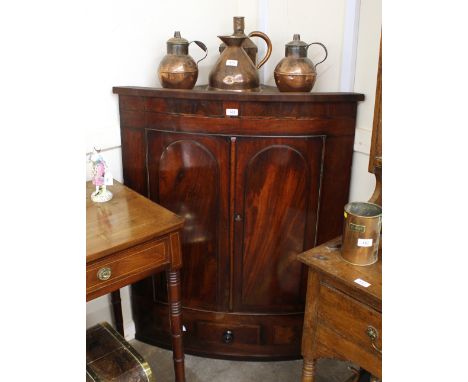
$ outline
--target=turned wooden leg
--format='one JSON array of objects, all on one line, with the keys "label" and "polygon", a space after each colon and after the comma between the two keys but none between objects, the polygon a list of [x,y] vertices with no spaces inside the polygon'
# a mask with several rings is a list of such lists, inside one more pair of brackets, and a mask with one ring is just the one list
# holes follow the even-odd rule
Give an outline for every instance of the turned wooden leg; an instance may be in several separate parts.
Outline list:
[{"label": "turned wooden leg", "polygon": [[314,377],[316,365],[316,360],[314,359],[308,359],[304,358],[303,364],[302,375],[302,382],[313,382],[315,381],[315,377]]},{"label": "turned wooden leg", "polygon": [[170,308],[170,318],[172,341],[175,378],[176,382],[185,382],[184,355],[182,336],[182,325],[181,302],[181,295],[180,274],[178,270],[176,271],[167,271],[168,297]]},{"label": "turned wooden leg", "polygon": [[118,291],[111,292],[111,300],[113,311],[114,318],[116,329],[124,338],[123,319],[121,301],[120,290],[116,290]]}]

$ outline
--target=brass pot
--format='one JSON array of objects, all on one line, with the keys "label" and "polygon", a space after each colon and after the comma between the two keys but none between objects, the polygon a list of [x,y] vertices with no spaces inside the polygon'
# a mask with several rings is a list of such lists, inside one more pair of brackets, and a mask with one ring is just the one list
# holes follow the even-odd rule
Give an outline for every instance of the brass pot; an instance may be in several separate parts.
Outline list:
[{"label": "brass pot", "polygon": [[[268,36],[264,33],[259,31],[253,31],[247,36],[244,31],[245,26],[244,21],[244,17],[233,17],[233,30],[234,28],[233,36],[241,36],[246,38],[241,45],[242,47],[250,58],[253,64],[259,69],[269,58],[271,54],[272,50],[272,45],[271,41]],[[267,46],[267,51],[263,59],[257,64],[257,58],[258,48],[256,44],[252,41],[250,37],[259,37],[264,40]],[[222,53],[226,47],[226,43],[222,43],[219,48],[219,52]]]},{"label": "brass pot", "polygon": [[228,90],[240,92],[260,91],[260,83],[258,71],[245,51],[241,46],[246,36],[233,36],[218,36],[226,45],[226,47],[209,73],[209,90]]},{"label": "brass pot", "polygon": [[[176,31],[173,38],[169,39],[167,42],[167,54],[165,55],[160,63],[158,70],[158,76],[163,88],[182,89],[192,89],[197,81],[198,75],[198,63],[207,57],[207,47],[200,41],[193,41],[189,43],[186,39],[182,38],[180,32]],[[189,45],[193,42],[198,45],[201,49],[205,51],[205,56],[197,62],[188,54]]]},{"label": "brass pot", "polygon": [[344,209],[344,222],[341,255],[344,260],[355,265],[370,265],[374,263],[378,260],[378,255],[382,217],[382,207],[376,204],[365,202],[353,202],[347,204]]},{"label": "brass pot", "polygon": [[[294,34],[292,41],[285,45],[285,56],[277,65],[274,71],[274,76],[277,87],[282,92],[309,92],[313,87],[317,78],[316,66],[325,61],[328,55],[327,49],[323,44],[316,42],[308,44],[300,40],[300,34]],[[320,45],[325,51],[325,58],[315,65],[307,56],[308,48],[312,45]]]}]

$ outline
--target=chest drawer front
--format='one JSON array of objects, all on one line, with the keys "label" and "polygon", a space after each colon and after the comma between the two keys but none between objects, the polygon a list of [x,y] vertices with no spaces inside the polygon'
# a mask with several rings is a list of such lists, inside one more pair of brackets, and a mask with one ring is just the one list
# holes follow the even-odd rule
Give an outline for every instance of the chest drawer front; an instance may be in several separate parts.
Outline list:
[{"label": "chest drawer front", "polygon": [[122,283],[124,280],[138,273],[141,273],[156,268],[169,262],[168,237],[161,240],[145,243],[123,251],[115,255],[109,256],[87,267],[86,278],[87,294],[100,289],[109,287],[110,285]]},{"label": "chest drawer front", "polygon": [[380,357],[379,353],[371,345],[372,341],[367,332],[369,327],[373,327],[377,331],[378,335],[374,342],[377,347],[381,349],[382,334],[381,321],[381,313],[350,297],[339,291],[322,284],[320,287],[320,300],[318,308],[318,319],[321,325],[325,325],[342,337],[359,346],[365,351]]},{"label": "chest drawer front", "polygon": [[198,321],[196,324],[196,333],[200,341],[229,344],[245,344],[256,345],[260,343],[260,326],[256,325],[238,325],[220,324],[203,321]]},{"label": "chest drawer front", "polygon": [[324,325],[319,325],[315,336],[316,346],[318,350],[330,349],[326,352],[327,356],[331,353],[336,355],[343,360],[350,360],[371,373],[371,374],[381,378],[382,376],[381,358],[376,352],[369,348],[361,346],[353,341],[343,337],[340,334]]}]

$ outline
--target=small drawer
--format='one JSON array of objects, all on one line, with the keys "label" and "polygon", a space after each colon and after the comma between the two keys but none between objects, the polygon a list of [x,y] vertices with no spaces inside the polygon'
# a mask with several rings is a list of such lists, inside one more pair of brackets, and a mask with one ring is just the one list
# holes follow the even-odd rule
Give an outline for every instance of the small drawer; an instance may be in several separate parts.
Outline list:
[{"label": "small drawer", "polygon": [[146,243],[124,250],[117,254],[109,256],[92,264],[87,266],[86,277],[86,283],[87,293],[93,292],[97,290],[120,282],[126,278],[141,272],[153,269],[165,264],[169,261],[168,257],[169,253],[168,248],[168,238],[160,240]]},{"label": "small drawer", "polygon": [[260,343],[260,326],[256,325],[245,325],[237,326],[239,325],[220,324],[203,321],[198,321],[196,324],[196,334],[199,341],[203,341],[210,342],[228,344],[243,344],[256,345]]},{"label": "small drawer", "polygon": [[380,377],[382,376],[382,365],[381,358],[375,351],[371,352],[367,346],[362,346],[348,339],[322,323],[319,323],[316,330],[315,339],[315,345],[318,351],[321,349],[330,349],[331,352],[344,360],[349,360],[358,365],[369,372],[373,375]]},{"label": "small drawer", "polygon": [[[377,349],[382,349],[382,340],[381,313],[350,297],[339,291],[322,284],[320,288],[320,298],[318,308],[318,319],[320,323],[330,328],[342,337],[359,346],[366,351],[380,357],[380,353],[372,346],[372,341]],[[370,335],[374,333],[378,335],[373,342]]]}]

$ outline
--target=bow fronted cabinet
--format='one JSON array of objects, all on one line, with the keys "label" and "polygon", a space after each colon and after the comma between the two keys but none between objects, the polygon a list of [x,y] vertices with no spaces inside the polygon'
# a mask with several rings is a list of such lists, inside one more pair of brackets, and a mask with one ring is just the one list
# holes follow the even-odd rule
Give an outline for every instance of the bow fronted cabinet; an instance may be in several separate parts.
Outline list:
[{"label": "bow fronted cabinet", "polygon": [[[307,267],[296,260],[296,255],[341,234],[343,206],[348,202],[357,105],[365,96],[354,93],[280,93],[274,88],[264,86],[260,92],[242,93],[206,90],[204,86],[189,90],[122,87],[112,89],[119,96],[124,184],[186,219],[182,237],[183,267],[181,271],[184,346],[187,353],[220,358],[263,360],[300,358],[301,340],[307,279]],[[159,275],[142,281],[132,287],[132,307],[136,328],[136,339],[170,349],[171,340],[165,276]]]}]

